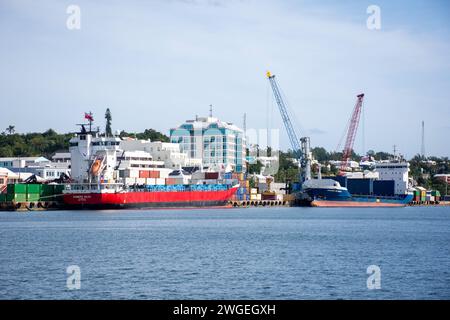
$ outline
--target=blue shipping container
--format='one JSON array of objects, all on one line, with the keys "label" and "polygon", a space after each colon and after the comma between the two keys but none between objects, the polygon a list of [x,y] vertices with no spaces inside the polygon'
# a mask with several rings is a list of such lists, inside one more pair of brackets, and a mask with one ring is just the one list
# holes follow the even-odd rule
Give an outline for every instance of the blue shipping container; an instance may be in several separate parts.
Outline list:
[{"label": "blue shipping container", "polygon": [[376,195],[389,196],[393,196],[395,193],[395,181],[393,180],[376,180],[374,181],[373,182],[373,194]]},{"label": "blue shipping container", "polygon": [[352,194],[363,195],[371,195],[373,192],[373,179],[347,179],[347,187],[348,191]]}]

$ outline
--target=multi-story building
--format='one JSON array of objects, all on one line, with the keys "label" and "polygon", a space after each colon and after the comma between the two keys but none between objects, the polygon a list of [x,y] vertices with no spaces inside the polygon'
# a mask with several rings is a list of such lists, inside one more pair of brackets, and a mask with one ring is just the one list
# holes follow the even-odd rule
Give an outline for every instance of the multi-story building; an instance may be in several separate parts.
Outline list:
[{"label": "multi-story building", "polygon": [[246,154],[244,131],[231,123],[224,122],[214,117],[209,117],[197,117],[196,120],[188,120],[178,127],[170,129],[170,138],[172,143],[178,143],[182,152],[186,152],[191,158],[200,158],[204,168],[232,170],[230,171],[243,172],[245,169],[245,152]]},{"label": "multi-story building", "polygon": [[56,152],[52,157],[52,161],[58,163],[67,163],[70,165],[71,160],[71,156],[70,152]]},{"label": "multi-story building", "polygon": [[70,157],[68,162],[59,162],[51,161],[46,158],[42,157],[12,157],[10,158],[0,158],[0,167],[6,168],[19,175],[18,180],[22,180],[31,175],[36,175],[46,180],[52,180],[58,178],[63,174],[70,175]]},{"label": "multi-story building", "polygon": [[120,146],[121,150],[129,151],[138,150],[147,152],[151,155],[153,160],[158,161],[163,161],[165,168],[175,169],[179,169],[181,167],[201,167],[201,159],[192,158],[188,156],[187,152],[181,152],[179,143],[170,143],[158,141],[142,140],[129,139],[121,141]]},{"label": "multi-story building", "polygon": [[0,158],[0,167],[9,168],[24,168],[30,166],[44,165],[51,162],[47,159],[43,157],[3,157],[5,158]]}]

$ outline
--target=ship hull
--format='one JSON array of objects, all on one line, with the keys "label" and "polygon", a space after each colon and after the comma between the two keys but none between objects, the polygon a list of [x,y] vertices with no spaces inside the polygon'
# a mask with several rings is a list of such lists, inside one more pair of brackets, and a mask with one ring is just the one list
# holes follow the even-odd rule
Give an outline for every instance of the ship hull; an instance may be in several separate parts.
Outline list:
[{"label": "ship hull", "polygon": [[321,200],[314,200],[311,202],[311,206],[316,207],[403,207],[408,204],[402,201],[392,202],[385,202],[381,199],[380,201],[359,201],[355,200],[349,201],[343,201]]},{"label": "ship hull", "polygon": [[226,206],[229,200],[238,188],[230,188],[232,189],[217,191],[193,191],[171,192],[155,192],[151,191],[133,192],[101,193],[68,193],[64,194],[63,199],[65,207],[69,209],[91,209],[95,210],[106,209],[146,208],[184,208],[207,207],[221,207]]},{"label": "ship hull", "polygon": [[316,188],[306,190],[306,194],[308,195],[309,201],[308,205],[315,207],[403,207],[413,200],[413,196],[409,194],[402,196],[393,196],[389,197],[370,195],[372,196],[356,195],[352,195],[345,189],[337,190]]}]

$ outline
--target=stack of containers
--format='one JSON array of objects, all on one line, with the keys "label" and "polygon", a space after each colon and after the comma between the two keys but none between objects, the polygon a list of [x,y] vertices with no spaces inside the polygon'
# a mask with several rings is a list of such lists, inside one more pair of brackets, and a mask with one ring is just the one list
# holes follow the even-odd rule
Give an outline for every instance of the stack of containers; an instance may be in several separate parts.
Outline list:
[{"label": "stack of containers", "polygon": [[427,191],[426,194],[426,201],[429,202],[434,202],[435,200],[434,194],[433,196],[431,192],[432,191]]},{"label": "stack of containers", "polygon": [[39,201],[40,199],[41,194],[42,186],[41,184],[28,184],[27,187],[27,201],[30,202]]},{"label": "stack of containers", "polygon": [[437,190],[433,190],[432,192],[431,190],[431,195],[434,196],[436,202],[439,202],[441,197],[441,195],[439,191]]},{"label": "stack of containers", "polygon": [[413,201],[417,203],[420,202],[421,195],[421,191],[417,189],[414,189],[413,194]]},{"label": "stack of containers", "polygon": [[22,202],[26,202],[27,200],[27,185],[25,184],[8,184],[7,189],[6,201]]},{"label": "stack of containers", "polygon": [[258,198],[257,189],[255,188],[251,188],[250,191],[250,200],[258,200]]},{"label": "stack of containers", "polygon": [[233,200],[239,201],[243,201],[250,200],[250,196],[249,181],[247,178],[247,174],[241,173],[233,173],[232,175],[232,179],[238,181],[236,182],[240,185],[234,197],[233,196]]},{"label": "stack of containers", "polygon": [[417,187],[416,189],[420,191],[420,200],[418,201],[422,202],[425,202],[426,200],[426,189],[422,187]]},{"label": "stack of containers", "polygon": [[228,172],[223,174],[223,183],[227,185],[235,185],[237,180],[233,179],[233,174],[230,172]]},{"label": "stack of containers", "polygon": [[64,189],[64,185],[60,184],[59,185],[41,184],[8,184],[6,194],[0,194],[0,202],[26,202],[49,201],[56,201],[55,195],[61,195]]}]

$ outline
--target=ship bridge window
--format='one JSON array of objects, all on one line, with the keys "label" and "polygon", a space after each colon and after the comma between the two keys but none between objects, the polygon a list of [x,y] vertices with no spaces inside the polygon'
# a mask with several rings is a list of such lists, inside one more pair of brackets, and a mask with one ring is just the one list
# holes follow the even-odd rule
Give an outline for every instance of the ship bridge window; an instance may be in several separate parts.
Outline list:
[{"label": "ship bridge window", "polygon": [[74,147],[78,146],[78,142],[70,142],[69,145],[70,147]]}]

